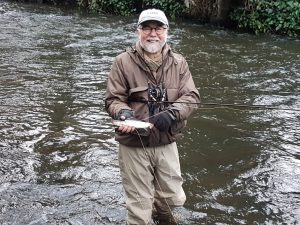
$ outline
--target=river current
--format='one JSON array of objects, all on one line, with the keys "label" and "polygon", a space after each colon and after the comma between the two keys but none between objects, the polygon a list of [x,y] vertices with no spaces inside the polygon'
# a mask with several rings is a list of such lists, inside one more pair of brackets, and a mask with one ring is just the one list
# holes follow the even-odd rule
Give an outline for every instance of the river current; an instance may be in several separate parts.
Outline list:
[{"label": "river current", "polygon": [[[33,5],[0,1],[0,225],[35,225],[50,224],[67,225],[124,224],[126,216],[123,192],[119,172],[117,143],[114,139],[114,128],[105,110],[103,101],[107,76],[114,57],[136,41],[136,17],[100,16],[85,15],[76,11],[41,5]],[[239,108],[207,106],[197,110],[189,121],[184,138],[178,142],[185,191],[187,196],[185,224],[300,224],[300,44],[297,39],[268,35],[257,36],[189,22],[177,21],[170,24],[169,42],[173,49],[185,56],[204,103],[259,105],[274,107],[270,109]]]}]

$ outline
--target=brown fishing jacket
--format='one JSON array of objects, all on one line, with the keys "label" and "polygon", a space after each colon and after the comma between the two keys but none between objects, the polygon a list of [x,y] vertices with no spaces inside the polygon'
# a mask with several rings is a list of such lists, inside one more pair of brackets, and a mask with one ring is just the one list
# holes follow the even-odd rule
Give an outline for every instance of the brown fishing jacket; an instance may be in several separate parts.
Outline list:
[{"label": "brown fishing jacket", "polygon": [[143,51],[138,42],[136,45],[128,49],[116,57],[114,61],[108,78],[105,99],[105,107],[108,113],[113,119],[117,119],[120,111],[125,109],[133,111],[135,116],[139,120],[148,121],[149,116],[148,97],[148,89],[149,83],[156,84],[164,83],[167,93],[167,101],[171,102],[168,107],[172,109],[176,112],[176,121],[168,132],[162,132],[154,127],[150,130],[150,135],[138,137],[137,133],[127,134],[116,132],[116,140],[124,145],[131,146],[141,147],[142,145],[147,146],[158,146],[171,143],[175,141],[181,133],[181,129],[185,126],[187,118],[191,115],[192,111],[197,107],[197,104],[189,105],[182,102],[195,103],[200,103],[200,98],[199,93],[195,86],[190,72],[186,60],[179,54],[172,52],[167,43],[163,49],[162,65],[154,75],[147,66],[143,57]]}]

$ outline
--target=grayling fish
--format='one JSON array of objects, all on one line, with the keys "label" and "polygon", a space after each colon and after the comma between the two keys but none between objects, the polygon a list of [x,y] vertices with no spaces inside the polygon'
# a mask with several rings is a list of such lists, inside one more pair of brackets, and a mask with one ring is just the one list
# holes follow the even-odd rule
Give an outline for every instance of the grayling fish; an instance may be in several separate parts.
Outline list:
[{"label": "grayling fish", "polygon": [[114,120],[112,121],[113,125],[117,126],[126,125],[135,127],[137,129],[142,129],[151,128],[153,125],[152,124],[148,122],[144,122],[139,120],[133,120],[127,119],[129,120],[120,121],[122,120]]}]

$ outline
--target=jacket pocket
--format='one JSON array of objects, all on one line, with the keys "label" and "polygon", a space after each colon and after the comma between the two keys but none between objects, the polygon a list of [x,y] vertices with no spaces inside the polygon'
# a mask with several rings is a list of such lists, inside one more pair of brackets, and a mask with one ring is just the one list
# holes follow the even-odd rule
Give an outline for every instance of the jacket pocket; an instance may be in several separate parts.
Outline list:
[{"label": "jacket pocket", "polygon": [[134,88],[130,89],[128,95],[129,93],[128,101],[129,99],[128,105],[134,110],[135,114],[135,118],[141,120],[149,117],[148,108],[148,87],[146,86],[141,86]]},{"label": "jacket pocket", "polygon": [[171,135],[174,136],[182,132],[180,131],[186,126],[186,122],[188,121],[185,120],[183,121],[179,121],[172,124],[170,130]]},{"label": "jacket pocket", "polygon": [[138,95],[140,97],[145,97],[145,99],[147,99],[147,95],[148,91],[147,93],[148,87],[146,86],[138,86],[140,87],[133,88],[129,90],[129,95],[130,99],[132,96],[132,98]]},{"label": "jacket pocket", "polygon": [[167,95],[168,101],[176,101],[179,97],[179,93],[178,89],[174,88],[168,88],[167,91]]}]

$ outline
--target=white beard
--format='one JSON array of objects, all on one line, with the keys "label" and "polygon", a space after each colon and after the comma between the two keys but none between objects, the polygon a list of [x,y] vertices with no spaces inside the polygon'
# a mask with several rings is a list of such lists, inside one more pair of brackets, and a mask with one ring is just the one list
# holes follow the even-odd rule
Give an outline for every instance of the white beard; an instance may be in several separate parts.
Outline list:
[{"label": "white beard", "polygon": [[146,41],[143,43],[141,40],[140,43],[141,47],[147,52],[152,53],[156,53],[161,51],[164,46],[166,42],[166,40],[163,42],[158,41],[154,42],[150,42]]}]

